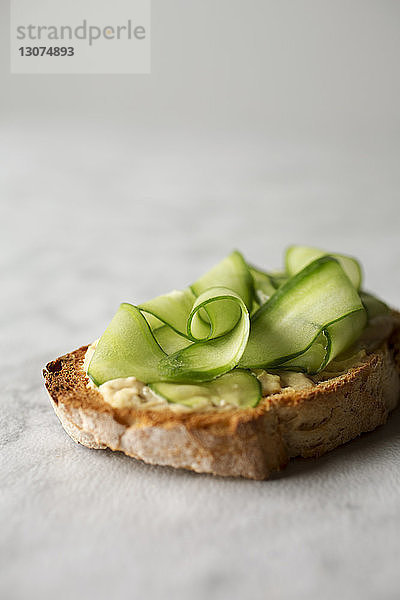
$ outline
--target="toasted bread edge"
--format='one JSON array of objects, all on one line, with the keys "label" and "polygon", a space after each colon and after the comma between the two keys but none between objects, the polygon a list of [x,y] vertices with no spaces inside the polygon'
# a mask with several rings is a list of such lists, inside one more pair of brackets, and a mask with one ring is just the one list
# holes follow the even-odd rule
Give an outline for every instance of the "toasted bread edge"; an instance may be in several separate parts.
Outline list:
[{"label": "toasted bread edge", "polygon": [[363,362],[342,375],[321,383],[310,389],[298,391],[287,389],[263,399],[257,408],[201,412],[179,412],[166,408],[161,410],[137,409],[116,409],[105,403],[100,393],[87,386],[88,381],[82,367],[87,346],[49,362],[43,371],[46,386],[54,409],[65,430],[73,440],[90,448],[117,450],[150,464],[164,465],[223,476],[237,476],[259,480],[268,478],[272,472],[282,469],[292,456],[317,457],[386,422],[389,413],[397,406],[400,395],[400,327],[396,327],[389,340]]}]

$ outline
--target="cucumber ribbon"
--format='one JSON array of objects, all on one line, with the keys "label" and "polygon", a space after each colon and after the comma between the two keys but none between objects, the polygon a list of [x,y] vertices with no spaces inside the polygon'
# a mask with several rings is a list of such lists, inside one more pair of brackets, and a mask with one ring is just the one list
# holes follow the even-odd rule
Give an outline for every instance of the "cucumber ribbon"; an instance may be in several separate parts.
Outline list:
[{"label": "cucumber ribbon", "polygon": [[234,252],[189,288],[158,297],[137,307],[127,303],[122,304],[98,344],[87,373],[98,386],[108,380],[132,375],[147,383],[162,382],[190,383],[208,381],[231,370],[238,365],[248,341],[250,329],[250,312],[253,300],[253,281],[246,263],[239,252]]},{"label": "cucumber ribbon", "polygon": [[[188,288],[163,295],[137,306],[126,303],[122,304],[99,341],[88,369],[89,376],[98,385],[115,378],[134,376],[146,383],[153,384],[164,383],[196,385],[223,377],[238,366],[238,382],[250,376],[249,386],[254,386],[254,377],[249,370],[257,368],[300,370],[309,373],[317,373],[359,337],[367,322],[367,307],[372,305],[371,296],[365,294],[360,298],[361,268],[355,259],[341,255],[331,255],[313,248],[294,246],[286,252],[286,272],[270,274],[248,265],[241,254],[236,250]],[[379,301],[373,303],[375,312],[387,307]],[[255,404],[260,399],[257,393],[251,402]],[[167,389],[165,385],[154,388]]]}]

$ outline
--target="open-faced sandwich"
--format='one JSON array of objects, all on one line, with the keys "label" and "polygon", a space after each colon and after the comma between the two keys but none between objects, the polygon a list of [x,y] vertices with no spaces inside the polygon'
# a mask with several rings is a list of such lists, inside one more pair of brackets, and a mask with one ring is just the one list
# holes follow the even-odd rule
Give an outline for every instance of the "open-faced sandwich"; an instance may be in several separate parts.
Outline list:
[{"label": "open-faced sandwich", "polygon": [[362,290],[362,275],[359,263],[353,258],[302,246],[292,246],[286,251],[285,271],[268,273],[248,264],[237,250],[187,288],[169,293],[138,305],[122,303],[100,340],[49,362],[44,371],[46,386],[56,413],[66,431],[75,441],[92,448],[110,448],[152,464],[167,465],[220,475],[263,479],[285,466],[291,456],[313,457],[318,456],[385,422],[389,413],[398,403],[400,392],[400,317],[374,296]]}]

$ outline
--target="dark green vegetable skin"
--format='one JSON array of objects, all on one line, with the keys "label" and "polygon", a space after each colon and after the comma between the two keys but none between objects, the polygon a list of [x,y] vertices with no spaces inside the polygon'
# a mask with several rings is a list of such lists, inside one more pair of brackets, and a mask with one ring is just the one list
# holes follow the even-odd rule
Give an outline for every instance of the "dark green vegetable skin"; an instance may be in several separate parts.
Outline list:
[{"label": "dark green vegetable skin", "polygon": [[193,398],[211,398],[214,405],[227,403],[243,407],[256,406],[261,397],[260,385],[250,370],[255,368],[286,369],[315,373],[321,370],[360,336],[368,319],[387,311],[387,306],[370,294],[358,291],[361,285],[361,268],[355,259],[341,255],[331,255],[314,248],[295,246],[288,249],[286,260],[287,272],[270,274],[248,265],[241,254],[236,250],[188,288],[158,297],[139,306],[123,303],[100,340],[90,363],[88,373],[96,386],[115,378],[134,376],[150,385],[153,391],[167,400],[193,406]]}]

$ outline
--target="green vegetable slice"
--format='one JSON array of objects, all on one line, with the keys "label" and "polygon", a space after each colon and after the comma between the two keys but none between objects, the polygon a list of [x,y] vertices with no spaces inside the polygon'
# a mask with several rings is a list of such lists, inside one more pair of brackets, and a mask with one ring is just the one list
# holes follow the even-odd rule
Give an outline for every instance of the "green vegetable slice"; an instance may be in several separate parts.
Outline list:
[{"label": "green vegetable slice", "polygon": [[[196,314],[194,326],[198,335],[192,335],[188,329],[189,318],[197,297],[211,288],[217,287],[230,289],[243,299],[249,311],[252,307],[253,295],[253,282],[247,264],[242,256],[238,251],[234,251],[189,287],[183,290],[175,290],[169,293],[155,298],[139,305],[139,309],[143,312],[148,322],[153,330],[166,324],[179,334],[187,337],[193,341],[199,338],[208,337],[208,316],[203,310]],[[223,330],[223,326],[218,323],[213,325]],[[200,320],[204,321],[205,327],[202,327]],[[224,320],[224,315],[222,311],[220,317]],[[239,319],[239,309],[237,313]]]},{"label": "green vegetable slice", "polygon": [[223,374],[236,366],[246,346],[250,325],[248,307],[253,303],[253,282],[248,268],[241,254],[236,250],[188,288],[160,296],[137,307],[127,304],[122,305],[99,342],[89,367],[88,373],[95,383],[99,385],[110,379],[133,375],[147,383],[157,381],[206,381]]},{"label": "green vegetable slice", "polygon": [[201,384],[180,384],[159,382],[148,385],[156,395],[160,396],[171,403],[178,403],[193,408],[200,408],[210,404],[214,406],[232,405],[241,408],[257,406],[261,398],[261,388],[260,383],[256,377],[248,371],[240,369],[236,369],[219,377],[210,382],[206,382]]},{"label": "green vegetable slice", "polygon": [[178,334],[172,329],[166,325],[153,330],[153,334],[156,340],[161,347],[167,355],[174,353],[194,343],[185,337]]},{"label": "green vegetable slice", "polygon": [[247,264],[240,252],[234,251],[228,256],[190,286],[193,293],[197,296],[212,287],[223,287],[232,290],[241,297],[250,312],[252,308],[253,296],[253,281]]},{"label": "green vegetable slice", "polygon": [[[365,311],[358,294],[336,259],[325,256],[314,261],[288,280],[257,312],[252,318],[252,326],[248,344],[239,365],[248,368],[273,368],[292,360],[291,366],[311,373],[319,370],[355,340],[360,334],[365,325],[366,317]],[[321,345],[321,333],[325,336],[327,341],[324,355],[316,349],[308,351],[316,340]],[[345,319],[346,326],[336,324]]]},{"label": "green vegetable slice", "polygon": [[[362,301],[356,290],[361,281],[361,269],[354,259],[340,255],[329,256],[314,248],[296,246],[289,249],[287,255],[288,274],[279,273],[269,274],[255,267],[249,267],[236,250],[188,288],[160,296],[137,307],[123,303],[98,343],[87,373],[97,385],[116,378],[134,376],[148,384],[183,384],[187,387],[218,379],[236,367],[302,370],[311,373],[318,372],[357,339],[365,325],[367,310],[369,318],[387,311],[386,305],[369,294],[361,291]],[[261,307],[252,314],[256,305]]]},{"label": "green vegetable slice", "polygon": [[187,322],[196,298],[192,291],[188,288],[183,290],[175,290],[167,294],[159,296],[151,300],[141,304],[139,308],[144,314],[153,330],[165,324],[172,328],[176,332],[186,336],[187,332]]},{"label": "green vegetable slice", "polygon": [[275,294],[276,288],[270,276],[266,273],[257,268],[253,266],[249,268],[253,279],[255,298],[259,306],[265,303],[271,295]]},{"label": "green vegetable slice", "polygon": [[355,258],[339,254],[331,254],[319,249],[313,247],[293,245],[287,249],[285,259],[287,272],[289,276],[292,276],[303,269],[306,265],[323,256],[330,255],[337,259],[340,264],[354,286],[357,290],[360,289],[362,280],[362,271],[359,263]]},{"label": "green vegetable slice", "polygon": [[[242,299],[234,291],[223,288],[213,288],[206,291],[198,297],[189,315],[187,326],[187,337],[180,336],[170,327],[156,329],[153,334],[147,321],[138,308],[126,303],[122,304],[106,331],[100,339],[89,367],[88,373],[97,386],[111,379],[134,376],[145,382],[166,381],[186,382],[191,381],[206,381],[225,373],[235,367],[243,353],[249,336],[250,320],[248,311]],[[206,323],[195,318],[200,310],[204,310],[210,323]],[[168,351],[173,353],[167,355],[162,346]]]},{"label": "green vegetable slice", "polygon": [[325,332],[321,332],[310,346],[305,352],[294,358],[286,361],[279,365],[279,370],[302,371],[302,372],[313,373],[319,372],[325,366],[327,359],[327,353],[330,342]]},{"label": "green vegetable slice", "polygon": [[368,316],[368,321],[376,317],[390,312],[389,306],[373,295],[367,292],[361,291],[360,293],[360,297]]},{"label": "green vegetable slice", "polygon": [[269,272],[269,276],[272,283],[276,290],[278,288],[285,283],[288,279],[289,278],[287,273],[285,272],[279,271]]},{"label": "green vegetable slice", "polygon": [[[195,382],[210,380],[234,368],[238,363],[246,347],[250,329],[250,320],[248,311],[242,299],[234,291],[223,288],[212,288],[199,296],[194,306],[188,321],[188,331],[192,338],[200,340],[183,349],[161,359],[159,364],[160,374],[159,381]],[[209,319],[208,324],[199,319],[194,323],[197,315],[203,308]],[[232,329],[225,333],[229,318]],[[208,328],[208,335],[204,335],[206,332],[204,328]]]},{"label": "green vegetable slice", "polygon": [[329,325],[324,332],[327,337],[329,342],[326,358],[319,370],[321,370],[325,368],[329,362],[339,355],[353,344],[361,334],[367,322],[367,315],[364,306],[361,310],[357,310],[342,317]]},{"label": "green vegetable slice", "polygon": [[134,376],[144,382],[157,381],[159,377],[158,363],[166,355],[156,341],[147,322],[138,308],[123,302],[99,341],[89,366],[88,374],[97,386],[109,380],[124,377]]}]

